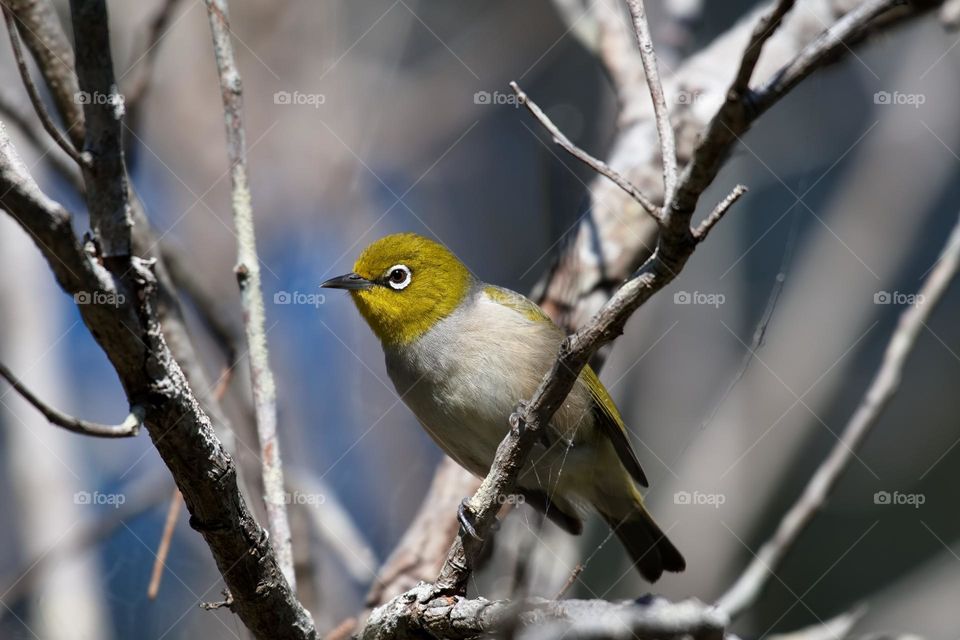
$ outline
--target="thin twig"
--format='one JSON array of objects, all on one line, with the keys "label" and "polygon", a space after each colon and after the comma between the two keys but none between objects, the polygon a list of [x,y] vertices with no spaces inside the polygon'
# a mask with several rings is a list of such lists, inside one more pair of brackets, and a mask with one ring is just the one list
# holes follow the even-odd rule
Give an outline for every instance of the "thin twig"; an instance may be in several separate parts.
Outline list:
[{"label": "thin twig", "polygon": [[246,165],[245,135],[242,118],[242,86],[231,43],[226,0],[205,0],[213,41],[224,108],[232,190],[232,205],[238,241],[238,261],[236,273],[241,295],[249,355],[257,429],[261,453],[264,496],[269,529],[280,567],[292,590],[296,591],[290,528],[284,498],[284,483],[277,431],[276,393],[273,375],[270,368],[265,330],[265,313]]},{"label": "thin twig", "polygon": [[734,204],[748,191],[746,185],[738,184],[722,201],[718,203],[709,215],[701,223],[694,231],[694,236],[699,243],[705,240],[708,234],[716,224],[730,208]]},{"label": "thin twig", "polygon": [[[510,418],[511,429],[498,447],[490,471],[466,506],[473,518],[477,536],[461,530],[449,552],[435,585],[440,593],[462,593],[475,561],[483,546],[483,539],[496,521],[499,505],[498,496],[512,494],[518,475],[541,431],[564,401],[584,367],[597,350],[621,334],[626,323],[633,312],[674,279],[680,272],[699,244],[690,225],[694,209],[702,190],[696,194],[690,207],[677,210],[671,197],[673,181],[665,165],[665,192],[664,218],[657,249],[586,325],[564,341],[556,360],[529,402],[521,404]],[[648,36],[642,4],[629,0],[634,16],[655,107],[663,111],[658,116],[658,128],[665,124],[668,131],[662,132],[661,140],[666,160],[672,152],[675,163],[675,147],[668,119],[665,123],[659,121],[660,115],[666,116],[666,108],[655,66],[655,53]]]},{"label": "thin twig", "polygon": [[663,165],[664,197],[665,208],[671,202],[676,188],[678,175],[675,137],[659,75],[657,60],[644,8],[643,0],[627,0],[633,21],[649,92],[653,103]]},{"label": "thin twig", "polygon": [[37,154],[50,164],[58,174],[71,184],[78,193],[83,194],[85,188],[82,177],[78,168],[72,159],[50,146],[45,129],[42,124],[34,116],[34,111],[21,101],[17,100],[7,91],[0,90],[0,118],[4,118],[10,123],[16,126],[27,140],[35,149]]},{"label": "thin twig", "polygon": [[[702,194],[715,177],[736,137],[735,130],[745,130],[753,119],[744,100],[731,92],[711,122],[704,140],[698,145],[693,159],[684,171],[673,199],[667,199],[665,219],[656,250],[585,326],[564,341],[557,359],[530,401],[521,405],[510,419],[511,429],[498,447],[491,469],[479,488],[466,505],[472,517],[477,538],[462,530],[451,548],[435,586],[440,593],[459,593],[463,591],[475,560],[482,548],[484,538],[496,521],[498,497],[512,493],[518,475],[543,425],[547,424],[566,397],[584,366],[596,351],[622,333],[624,325],[632,313],[677,276],[699,244],[689,223]],[[863,29],[876,16],[896,4],[897,0],[870,0],[853,12],[857,18],[851,22],[843,18],[816,41],[816,54],[801,52],[799,56],[818,60],[829,51],[843,45],[843,39],[849,34]],[[797,77],[796,83],[819,65],[811,61],[788,75]],[[639,20],[641,30],[646,20]]]},{"label": "thin twig", "polygon": [[123,422],[117,425],[106,425],[82,420],[61,412],[47,405],[21,383],[19,379],[4,365],[0,362],[0,374],[22,397],[42,414],[50,423],[72,432],[95,437],[110,438],[122,438],[136,436],[143,423],[144,411],[139,405],[131,406],[130,413]]},{"label": "thin twig", "polygon": [[575,567],[566,581],[554,598],[556,600],[561,600],[580,577],[585,567],[582,563],[578,563]]},{"label": "thin twig", "polygon": [[157,550],[147,593],[149,599],[154,600],[158,593],[172,538],[183,502],[182,495],[179,488],[175,487],[170,500],[160,543]]},{"label": "thin twig", "polygon": [[14,14],[6,2],[1,2],[2,9],[17,66],[22,80],[34,109],[44,128],[54,141],[81,167],[89,165],[91,161],[89,154],[83,154],[63,135],[54,123],[44,104],[37,88],[30,74],[23,52]]},{"label": "thin twig", "polygon": [[795,0],[779,0],[769,13],[763,16],[754,27],[746,48],[742,56],[740,65],[732,87],[738,94],[742,94],[748,90],[750,81],[754,70],[759,60],[764,44],[777,30],[786,14],[795,5]]},{"label": "thin twig", "polygon": [[732,149],[757,118],[786,95],[806,77],[832,60],[839,54],[850,50],[850,46],[886,13],[905,7],[900,0],[865,0],[822,33],[775,73],[758,88],[752,89],[745,88],[765,44],[782,22],[782,16],[792,3],[781,0],[758,21],[743,56],[737,76],[727,90],[725,100],[710,122],[695,149],[692,158],[681,174],[672,209],[687,212],[692,211],[702,194],[715,178]]},{"label": "thin twig", "polygon": [[953,279],[960,264],[960,220],[958,220],[935,267],[930,273],[918,293],[915,304],[909,307],[901,314],[898,325],[887,346],[881,365],[856,410],[846,425],[840,438],[810,480],[803,493],[782,519],[773,537],[764,544],[745,571],[717,603],[717,607],[734,619],[756,601],[778,565],[816,513],[823,505],[844,470],[854,456],[857,448],[877,422],[887,404],[899,388],[905,363],[916,343],[918,336]]},{"label": "thin twig", "polygon": [[77,149],[82,149],[85,141],[85,119],[82,107],[77,98],[80,90],[75,68],[74,48],[63,28],[54,3],[48,0],[3,0],[3,4],[9,7],[16,17],[19,33],[25,45],[32,55],[44,79],[54,105],[58,111],[67,136]]},{"label": "thin twig", "polygon": [[516,82],[510,82],[511,87],[519,99],[551,135],[554,141],[571,155],[597,172],[605,176],[633,198],[660,224],[662,217],[659,208],[632,183],[604,162],[592,156],[572,143],[556,126],[534,101],[530,99],[520,88]]}]

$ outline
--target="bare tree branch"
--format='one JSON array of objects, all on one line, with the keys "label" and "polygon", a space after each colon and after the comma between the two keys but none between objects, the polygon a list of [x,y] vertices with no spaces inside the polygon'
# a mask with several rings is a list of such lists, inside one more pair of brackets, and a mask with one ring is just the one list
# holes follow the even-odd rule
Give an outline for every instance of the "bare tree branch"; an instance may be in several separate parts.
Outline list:
[{"label": "bare tree branch", "polygon": [[[653,251],[658,228],[629,196],[600,176],[589,184],[590,224],[581,224],[537,289],[537,302],[569,332],[580,327],[599,310],[613,288],[643,263]],[[618,132],[606,162],[657,202],[662,196],[661,166],[652,151],[657,147],[656,128],[646,94],[635,89],[643,84],[636,53],[627,51],[628,34],[618,13],[605,3],[596,3],[597,18],[601,29],[594,51],[608,69],[618,69],[611,75],[621,103]],[[713,114],[704,106],[723,103],[735,71],[729,68],[729,60],[746,49],[759,20],[777,7],[776,0],[748,15],[685,62],[666,81],[665,91],[672,107],[680,166],[687,165]],[[854,4],[846,0],[797,0],[798,10],[790,14],[773,37],[777,43],[757,62],[756,71],[770,78],[780,78],[779,72],[798,59],[808,35],[840,20]],[[920,0],[908,3],[886,3],[896,6],[866,22],[861,14],[855,19],[866,27],[853,30],[844,43],[851,48],[875,30],[886,30],[942,4],[936,1]],[[817,68],[844,59],[848,51],[842,46],[831,46],[829,54],[817,58]],[[764,110],[781,100],[787,93],[778,90],[764,96]],[[745,110],[752,123],[760,114],[754,108]],[[749,93],[747,102],[753,107],[758,97]],[[737,140],[732,142],[721,155],[724,159]]]},{"label": "bare tree branch", "polygon": [[61,115],[66,132],[77,149],[82,148],[85,140],[84,114],[80,104],[78,80],[74,70],[74,51],[63,30],[51,0],[3,0],[3,4],[11,9],[16,16],[19,31],[45,79],[58,111]]},{"label": "bare tree branch", "polygon": [[48,113],[37,88],[32,79],[22,49],[20,39],[13,12],[7,4],[2,4],[3,13],[15,59],[22,80],[35,111],[40,120],[43,127],[60,148],[78,164],[82,166],[91,162],[89,157],[81,155],[74,146],[59,130]]},{"label": "bare tree branch", "polygon": [[232,190],[232,205],[238,241],[238,263],[235,270],[241,294],[249,353],[258,438],[260,442],[264,491],[268,522],[280,565],[291,589],[296,590],[290,529],[284,497],[284,483],[277,431],[276,395],[273,375],[270,368],[265,328],[265,315],[250,195],[246,167],[245,135],[242,118],[242,89],[241,78],[235,62],[230,35],[226,0],[205,0],[212,34],[224,107]]},{"label": "bare tree branch", "polygon": [[361,640],[443,639],[450,640],[474,638],[484,635],[494,635],[517,624],[529,627],[518,636],[525,640],[545,640],[549,638],[611,640],[642,638],[651,640],[684,638],[705,639],[723,638],[727,621],[723,614],[695,600],[672,603],[659,597],[643,604],[629,601],[614,603],[598,600],[569,600],[551,601],[535,598],[518,603],[505,600],[491,601],[481,598],[470,600],[457,596],[437,596],[429,584],[421,584],[375,611],[359,634]]},{"label": "bare tree branch", "polygon": [[[193,395],[183,373],[168,348],[157,319],[157,280],[148,261],[130,256],[99,262],[95,246],[83,247],[74,237],[67,211],[41,193],[0,126],[0,203],[33,238],[63,289],[70,294],[95,291],[124,295],[119,305],[79,304],[82,319],[111,361],[132,404],[144,407],[144,422],[157,449],[178,484],[191,515],[190,525],[202,534],[233,597],[232,608],[257,638],[315,638],[313,621],[294,596],[283,577],[269,541],[248,510],[237,485],[236,467],[216,436],[209,419]],[[74,21],[82,32],[84,19]]]},{"label": "bare tree branch", "polygon": [[509,84],[519,99],[551,135],[554,141],[572,156],[597,172],[607,177],[633,198],[658,222],[662,222],[662,216],[659,208],[632,183],[601,160],[595,158],[572,143],[545,114],[536,103],[532,101],[515,81]]},{"label": "bare tree branch", "polygon": [[131,253],[131,229],[133,222],[123,155],[122,134],[123,100],[118,91],[114,76],[106,6],[103,0],[70,0],[76,53],[77,74],[81,93],[86,96],[83,107],[86,130],[83,151],[92,158],[83,167],[87,203],[99,250],[106,259],[128,257]]},{"label": "bare tree branch", "polygon": [[663,168],[664,196],[664,203],[671,203],[677,182],[677,157],[675,136],[660,79],[657,60],[645,12],[643,0],[626,0],[631,14],[645,74],[648,88],[654,109]]},{"label": "bare tree branch", "polygon": [[36,121],[34,109],[30,109],[12,96],[10,91],[0,89],[0,119],[4,119],[17,127],[27,140],[36,150],[38,154],[45,154],[44,159],[51,164],[56,173],[69,182],[77,192],[82,194],[85,188],[79,168],[75,162],[68,156],[59,151],[59,146],[51,147],[44,127]]},{"label": "bare tree branch", "polygon": [[[734,128],[745,129],[753,119],[748,113],[747,97],[738,92],[736,79],[682,176],[674,197],[665,203],[666,219],[655,251],[626,283],[622,285],[589,323],[565,340],[556,361],[529,402],[521,405],[510,419],[511,429],[499,446],[489,473],[466,506],[473,517],[477,538],[462,530],[451,549],[437,582],[437,589],[447,593],[462,593],[476,557],[499,511],[498,497],[512,492],[518,474],[543,425],[547,424],[574,384],[580,371],[597,349],[620,335],[629,316],[642,304],[676,277],[696,248],[698,240],[690,225],[699,198],[715,177],[735,138]],[[806,63],[791,62],[780,76],[797,79],[777,86],[790,88],[821,65],[827,55],[835,53],[853,33],[865,31],[871,20],[898,4],[896,0],[870,0],[829,29],[797,56]],[[758,56],[757,47],[749,48],[745,55]],[[760,38],[760,44],[771,36],[769,28]],[[756,62],[746,62],[740,68],[753,68]],[[719,133],[721,129],[729,132],[729,138]],[[771,15],[781,10],[778,4]],[[641,17],[633,6],[635,18]]]},{"label": "bare tree branch", "polygon": [[772,538],[761,548],[745,571],[716,604],[734,619],[756,601],[775,569],[813,517],[822,506],[846,467],[855,455],[855,451],[878,420],[889,401],[898,390],[904,367],[920,333],[956,274],[960,263],[960,220],[958,220],[937,263],[924,282],[916,297],[917,303],[909,307],[901,314],[898,325],[888,344],[881,364],[861,402],[845,427],[841,437],[813,476],[798,500],[784,516]]},{"label": "bare tree branch", "polygon": [[[763,46],[792,2],[781,0],[763,17],[754,30],[736,78],[730,86],[723,104],[711,121],[695,150],[691,161],[683,172],[672,209],[681,212],[692,212],[701,194],[713,181],[733,147],[754,121],[809,75],[849,49],[849,44],[862,38],[878,20],[902,18],[932,7],[935,3],[914,2],[905,7],[901,0],[867,0],[847,14],[800,51],[798,55],[756,90],[751,91],[747,85]],[[890,11],[899,16],[883,16]]]},{"label": "bare tree branch", "polygon": [[50,423],[72,432],[90,436],[106,438],[119,438],[132,437],[137,435],[142,424],[143,416],[143,408],[139,406],[132,406],[129,414],[122,423],[115,425],[106,425],[82,420],[61,412],[47,405],[28,389],[22,383],[6,366],[0,363],[0,377],[5,378],[12,387],[28,402],[41,413]]},{"label": "bare tree branch", "polygon": [[746,185],[738,184],[711,212],[694,231],[694,235],[698,242],[702,242],[716,224],[737,200],[748,192]]},{"label": "bare tree branch", "polygon": [[169,552],[172,538],[183,502],[182,493],[175,487],[168,505],[168,508],[160,543],[158,546],[149,584],[148,583],[147,595],[150,600],[154,600],[158,594],[163,572]]},{"label": "bare tree branch", "polygon": [[440,464],[427,493],[430,499],[424,501],[397,547],[383,565],[376,580],[367,594],[366,603],[368,607],[375,607],[407,591],[427,576],[431,579],[436,576],[441,567],[448,549],[456,534],[458,525],[455,512],[464,495],[476,491],[480,481],[467,473],[453,460],[445,457]]},{"label": "bare tree branch", "polygon": [[731,88],[741,94],[748,90],[752,76],[760,57],[764,45],[780,26],[783,18],[794,6],[796,0],[778,0],[774,6],[756,24],[743,54],[738,71]]}]

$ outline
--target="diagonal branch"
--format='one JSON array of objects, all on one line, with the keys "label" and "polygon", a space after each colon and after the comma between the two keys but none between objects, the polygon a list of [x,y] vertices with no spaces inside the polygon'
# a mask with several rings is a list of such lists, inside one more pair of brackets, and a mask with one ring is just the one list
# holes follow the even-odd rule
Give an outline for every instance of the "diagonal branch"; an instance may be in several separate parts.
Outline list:
[{"label": "diagonal branch", "polygon": [[242,86],[231,43],[226,0],[205,0],[212,34],[224,108],[232,190],[232,204],[238,242],[238,263],[235,269],[240,289],[249,353],[257,429],[261,451],[264,496],[269,528],[281,568],[292,590],[296,590],[290,529],[284,497],[284,483],[277,431],[276,395],[273,375],[270,368],[265,328],[265,314],[246,165],[245,135],[242,118]]},{"label": "diagonal branch", "polygon": [[662,222],[661,214],[658,207],[632,183],[601,160],[595,158],[572,143],[547,116],[538,105],[529,98],[520,88],[516,82],[510,82],[511,86],[518,98],[551,135],[554,141],[571,155],[598,173],[605,176],[635,200],[658,222]]},{"label": "diagonal branch", "polygon": [[22,80],[34,109],[44,128],[62,150],[81,166],[83,166],[90,162],[89,157],[83,156],[55,125],[43,102],[38,90],[30,74],[23,52],[14,14],[7,4],[2,4],[2,9],[17,66]]},{"label": "diagonal branch", "polygon": [[764,544],[745,571],[717,603],[718,608],[734,619],[754,604],[776,568],[814,516],[825,503],[829,494],[854,456],[856,450],[878,421],[889,401],[898,390],[906,361],[916,344],[918,336],[954,278],[960,265],[960,220],[958,220],[937,262],[916,296],[916,303],[910,306],[901,314],[898,325],[889,341],[880,366],[858,407],[847,423],[840,438],[812,477],[800,497],[784,516],[772,538]]},{"label": "diagonal branch", "polygon": [[906,8],[901,0],[867,0],[845,15],[810,43],[759,88],[752,91],[746,84],[756,64],[764,44],[772,35],[774,29],[791,3],[780,1],[768,11],[755,28],[746,50],[737,76],[730,86],[723,104],[712,119],[695,149],[691,160],[681,175],[672,210],[686,213],[693,211],[701,195],[717,176],[731,150],[756,119],[786,95],[798,84],[812,73],[848,50],[851,43],[860,39],[874,26],[886,18],[890,19],[907,17],[933,7],[936,2],[915,2]]},{"label": "diagonal branch", "polygon": [[[622,333],[626,321],[635,310],[677,276],[699,243],[695,230],[691,229],[692,216],[702,194],[717,174],[737,137],[736,131],[745,131],[755,117],[747,96],[730,90],[726,99],[712,120],[690,163],[684,172],[673,198],[665,201],[665,219],[655,251],[584,327],[566,339],[552,368],[545,376],[530,402],[521,405],[510,419],[511,429],[498,447],[491,469],[479,488],[466,505],[473,517],[477,538],[462,530],[451,548],[436,585],[441,592],[461,593],[483,544],[482,540],[495,522],[499,507],[498,498],[514,491],[517,476],[541,431],[565,399],[582,369],[596,351]],[[798,60],[810,60],[809,64],[790,63],[779,76],[787,75],[798,82],[821,65],[824,57],[837,52],[848,37],[866,30],[873,19],[899,4],[899,0],[868,0],[798,54]],[[704,232],[717,223],[728,207],[721,203],[709,217]],[[761,39],[761,43],[771,35],[768,28]],[[736,191],[724,201],[736,199]],[[740,66],[752,68],[752,62]]]},{"label": "diagonal branch", "polygon": [[[537,302],[570,333],[592,317],[618,284],[652,254],[658,229],[631,197],[599,175],[588,185],[590,221],[581,224],[538,286]],[[658,147],[656,124],[650,112],[647,92],[635,90],[644,85],[639,56],[622,45],[629,35],[617,13],[603,3],[596,3],[602,32],[593,52],[608,68],[622,66],[622,73],[611,74],[620,99],[619,128],[605,161],[656,201],[662,197],[659,155],[651,152]],[[723,103],[739,63],[730,68],[730,61],[741,58],[761,17],[769,14],[781,0],[768,0],[678,67],[665,81],[665,91],[672,106],[680,167],[688,166],[695,146],[703,137],[712,115],[703,105]],[[805,58],[798,57],[812,33],[818,33],[853,9],[862,28],[853,29],[844,44],[851,49],[875,32],[887,32],[943,4],[942,0],[915,0],[909,3],[886,3],[890,9],[865,22],[856,3],[845,0],[798,0],[794,11],[773,34],[753,72],[769,78]],[[822,68],[850,58],[849,48],[832,46],[830,55],[816,57],[816,68]],[[764,111],[790,93],[779,89],[762,97]],[[730,143],[718,138],[719,146],[712,147],[723,160],[737,141]],[[755,105],[763,84],[756,82],[751,104]],[[745,115],[752,122],[761,114],[753,107]],[[784,77],[797,78],[799,74],[792,72]]]},{"label": "diagonal branch", "polygon": [[142,425],[144,413],[143,407],[136,405],[131,407],[129,414],[122,423],[115,425],[106,425],[82,420],[61,412],[47,405],[28,389],[22,383],[6,366],[0,363],[0,376],[6,379],[11,386],[28,402],[41,413],[50,423],[72,432],[90,436],[105,438],[123,438],[136,436]]},{"label": "diagonal branch", "polygon": [[[224,448],[168,346],[157,319],[158,282],[147,261],[133,256],[129,261],[130,273],[123,282],[136,291],[119,305],[78,304],[82,319],[111,361],[132,404],[144,406],[144,423],[157,450],[179,487],[189,511],[191,527],[202,534],[233,598],[231,607],[256,638],[307,640],[317,637],[312,620],[285,582],[268,538],[248,508],[238,487],[236,464]],[[118,281],[73,234],[68,213],[40,191],[0,127],[0,203],[33,238],[63,289],[70,294],[101,290],[115,293]]]},{"label": "diagonal branch", "polygon": [[762,16],[760,20],[755,25],[741,60],[738,71],[731,88],[741,95],[747,91],[754,71],[765,43],[770,39],[779,27],[784,17],[794,6],[796,0],[778,0],[768,13]]},{"label": "diagonal branch", "polygon": [[37,64],[60,115],[67,135],[78,150],[84,144],[85,136],[84,116],[78,96],[80,90],[74,68],[74,51],[62,27],[52,0],[2,0],[5,7],[9,7],[15,15],[19,32]]}]

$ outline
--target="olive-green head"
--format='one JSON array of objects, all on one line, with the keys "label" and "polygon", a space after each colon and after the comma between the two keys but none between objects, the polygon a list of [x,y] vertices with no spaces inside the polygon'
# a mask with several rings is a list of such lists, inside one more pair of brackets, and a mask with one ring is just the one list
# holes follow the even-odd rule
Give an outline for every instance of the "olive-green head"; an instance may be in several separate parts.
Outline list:
[{"label": "olive-green head", "polygon": [[364,249],[354,266],[354,272],[325,281],[321,287],[347,289],[364,319],[385,346],[402,346],[416,339],[457,308],[467,296],[474,281],[468,269],[452,252],[437,242],[413,233],[398,233],[381,238]]}]

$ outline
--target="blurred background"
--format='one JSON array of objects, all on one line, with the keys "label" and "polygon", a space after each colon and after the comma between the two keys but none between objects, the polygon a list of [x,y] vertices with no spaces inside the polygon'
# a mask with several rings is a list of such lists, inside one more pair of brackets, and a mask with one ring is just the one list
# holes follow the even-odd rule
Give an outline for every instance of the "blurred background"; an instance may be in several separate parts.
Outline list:
[{"label": "blurred background", "polygon": [[[395,231],[416,231],[444,242],[484,280],[526,292],[543,276],[582,212],[592,173],[563,155],[513,98],[507,83],[515,79],[575,143],[604,159],[616,132],[617,99],[602,68],[549,0],[314,2],[233,2],[234,43],[243,76],[250,173],[265,291],[271,360],[278,383],[281,453],[295,493],[292,507],[302,598],[323,631],[361,610],[370,581],[417,511],[441,455],[391,388],[376,341],[346,296],[317,288],[322,280],[347,271],[365,244]],[[806,81],[753,127],[702,202],[713,203],[739,181],[751,188],[671,286],[634,315],[601,375],[623,412],[650,481],[648,505],[689,561],[687,571],[650,586],[641,581],[604,525],[593,520],[582,538],[567,537],[525,507],[510,516],[471,592],[490,598],[510,596],[515,558],[532,544],[530,593],[553,598],[578,562],[586,566],[568,597],[634,598],[649,592],[711,601],[723,593],[793,502],[861,399],[901,311],[934,263],[960,208],[960,46],[934,19],[923,19],[871,42]],[[180,514],[159,596],[151,602],[146,590],[174,484],[146,435],[118,442],[87,439],[52,427],[4,384],[0,386],[0,511],[0,638],[234,638],[247,634],[233,614],[202,612],[197,603],[220,599],[221,580],[204,543]],[[954,286],[922,334],[898,393],[825,506],[788,557],[760,602],[734,629],[747,638],[796,629],[869,603],[860,631],[907,631],[930,637],[955,636],[958,627],[960,458],[960,288]],[[153,86],[134,129],[128,168],[151,222],[211,293],[227,323],[240,324],[221,103],[204,6],[195,0],[181,0],[160,43]],[[128,410],[117,377],[24,231],[0,215],[0,358],[49,404],[91,420],[117,422]],[[163,2],[109,3],[116,73],[122,89],[135,76],[148,24]],[[247,361],[240,356],[224,406],[236,433],[235,454],[254,484],[258,465],[248,406]],[[11,135],[46,192],[75,212],[78,234],[88,228],[81,202],[46,159],[11,126]],[[703,6],[687,47],[694,52],[728,29],[755,4],[739,0]],[[762,347],[732,391],[726,395],[779,280],[783,286]],[[192,310],[188,319],[212,382],[226,363]],[[6,42],[0,48],[3,91],[27,102]],[[649,2],[655,43],[666,38],[667,11],[655,0]],[[905,503],[887,505],[877,492],[913,497]],[[915,96],[888,103],[877,92]],[[663,58],[665,79],[680,61]]]}]

